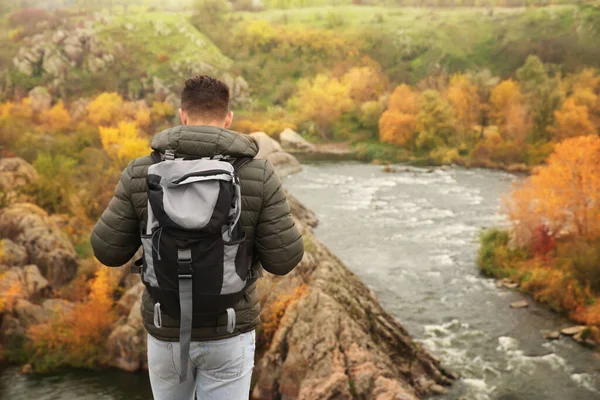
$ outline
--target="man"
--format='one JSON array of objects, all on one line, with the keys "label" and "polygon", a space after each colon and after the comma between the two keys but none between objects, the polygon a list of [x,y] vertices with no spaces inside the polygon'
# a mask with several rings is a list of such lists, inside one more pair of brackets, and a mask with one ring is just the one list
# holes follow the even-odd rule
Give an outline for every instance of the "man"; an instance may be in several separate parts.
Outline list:
[{"label": "man", "polygon": [[[155,400],[193,400],[195,395],[201,400],[229,400],[248,399],[255,352],[255,329],[259,323],[260,308],[255,281],[263,268],[272,274],[283,275],[289,273],[303,258],[303,244],[302,237],[290,215],[290,209],[280,180],[268,160],[253,159],[239,169],[242,200],[241,222],[251,253],[253,275],[246,285],[243,297],[234,306],[236,326],[231,333],[226,315],[207,321],[193,321],[187,373],[188,379],[180,383],[179,342],[180,319],[165,314],[145,289],[141,313],[148,334],[148,364],[151,384]],[[229,89],[224,83],[209,76],[197,76],[186,81],[181,97],[180,113],[182,126],[167,129],[154,137],[150,146],[156,151],[164,154],[169,149],[177,158],[194,159],[218,156],[227,156],[232,159],[256,156],[259,147],[252,137],[228,130],[232,122],[233,115],[229,110]],[[132,161],[123,172],[114,196],[93,230],[91,241],[95,255],[106,266],[120,266],[129,261],[139,249],[141,242],[141,230],[148,218],[147,174],[153,160],[149,155]]]}]

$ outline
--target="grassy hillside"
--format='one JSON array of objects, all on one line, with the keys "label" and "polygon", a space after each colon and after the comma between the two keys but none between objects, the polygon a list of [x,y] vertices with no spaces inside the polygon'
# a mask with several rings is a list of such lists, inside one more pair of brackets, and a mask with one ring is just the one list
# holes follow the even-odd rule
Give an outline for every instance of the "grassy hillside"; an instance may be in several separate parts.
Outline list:
[{"label": "grassy hillside", "polygon": [[505,76],[512,74],[524,61],[529,54],[538,55],[544,62],[560,64],[564,70],[573,71],[584,65],[600,66],[600,48],[596,45],[599,37],[598,26],[590,18],[590,11],[573,6],[557,6],[541,8],[495,8],[491,9],[473,8],[440,9],[372,7],[367,6],[340,6],[336,7],[319,7],[288,10],[282,9],[265,11],[260,13],[241,12],[235,15],[244,21],[263,19],[274,25],[289,28],[311,28],[334,31],[362,42],[362,50],[380,63],[395,81],[415,82],[436,71],[455,72],[470,69],[490,69],[493,73]]}]

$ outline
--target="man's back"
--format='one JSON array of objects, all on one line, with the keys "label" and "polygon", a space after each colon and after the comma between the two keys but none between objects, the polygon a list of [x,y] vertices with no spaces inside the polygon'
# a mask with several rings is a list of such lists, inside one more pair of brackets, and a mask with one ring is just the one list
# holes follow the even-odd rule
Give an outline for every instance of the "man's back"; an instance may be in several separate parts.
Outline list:
[{"label": "man's back", "polygon": [[[270,273],[281,275],[287,274],[299,263],[303,255],[303,240],[292,219],[281,183],[269,161],[253,159],[239,171],[242,191],[242,211],[241,220],[252,255],[252,270],[259,276],[262,266]],[[140,247],[140,230],[147,218],[147,171],[154,161],[148,156],[133,160],[123,173],[114,198],[94,229],[91,239],[96,256],[104,265],[120,266],[130,260]],[[259,149],[253,138],[220,128],[204,126],[178,126],[159,133],[152,141],[152,148],[162,153],[168,148],[172,149],[177,157],[192,158],[213,157],[219,155],[235,158],[244,157],[254,157]],[[192,340],[211,340],[231,336],[254,329],[258,326],[260,310],[254,280],[249,282],[244,298],[235,307],[237,318],[236,330],[233,334],[226,332],[227,317],[223,316],[214,322],[198,321],[192,332]],[[154,301],[145,292],[142,310],[145,327],[152,336],[167,341],[176,341],[179,337],[179,320],[163,315],[161,329],[154,326]]]}]

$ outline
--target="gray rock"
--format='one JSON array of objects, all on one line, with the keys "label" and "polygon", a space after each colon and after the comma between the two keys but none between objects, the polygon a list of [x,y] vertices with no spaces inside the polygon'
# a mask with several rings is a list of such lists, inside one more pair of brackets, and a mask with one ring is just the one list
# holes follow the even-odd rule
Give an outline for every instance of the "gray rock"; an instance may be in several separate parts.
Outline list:
[{"label": "gray rock", "polygon": [[124,293],[122,297],[118,301],[117,305],[119,309],[122,314],[129,314],[133,308],[134,304],[140,299],[145,288],[144,284],[141,281]]},{"label": "gray rock", "polygon": [[69,67],[70,64],[68,60],[65,59],[57,49],[50,49],[47,53],[43,59],[42,68],[44,72],[52,76],[59,76],[65,73]]},{"label": "gray rock", "polygon": [[52,286],[60,286],[68,282],[75,276],[78,265],[78,257],[72,245],[67,237],[51,219],[45,211],[33,204],[22,203],[12,205],[0,211],[0,236],[7,237],[16,243],[26,248],[28,253],[29,261],[37,265],[42,273],[48,280]]},{"label": "gray rock", "polygon": [[570,336],[574,336],[582,332],[586,329],[586,326],[574,326],[560,330],[563,335]]},{"label": "gray rock", "polygon": [[263,132],[256,132],[251,134],[250,134],[258,143],[259,147],[259,151],[256,157],[269,160],[273,165],[279,176],[283,178],[284,177],[298,172],[302,170],[302,166],[296,158],[290,154],[283,151],[280,144]]},{"label": "gray rock", "polygon": [[48,299],[42,302],[42,308],[48,312],[53,313],[65,313],[73,309],[75,306],[74,304],[66,300],[60,299]]},{"label": "gray rock", "polygon": [[171,93],[171,91],[167,86],[161,79],[156,76],[154,76],[152,81],[153,85],[153,88],[154,92],[159,100],[162,101]]},{"label": "gray rock", "polygon": [[517,301],[510,304],[510,307],[516,309],[526,308],[529,307],[529,303],[525,300],[520,300],[522,301]]},{"label": "gray rock", "polygon": [[288,151],[303,152],[314,152],[316,149],[315,145],[311,144],[294,131],[292,129],[286,128],[280,135],[279,139],[282,147]]},{"label": "gray rock", "polygon": [[64,30],[60,29],[58,29],[54,34],[52,40],[54,44],[62,44],[65,39],[66,39],[67,35],[67,34]]},{"label": "gray rock", "polygon": [[39,297],[46,293],[50,290],[49,284],[45,277],[40,272],[40,271],[36,265],[30,265],[23,267],[12,267],[5,271],[0,280],[0,293],[12,292],[12,300],[23,299],[27,299],[35,297]]},{"label": "gray rock", "polygon": [[17,157],[10,157],[8,158],[0,158],[0,187],[5,191],[10,191],[37,181],[38,177],[37,172],[33,166],[22,159]]},{"label": "gray rock", "polygon": [[0,264],[11,266],[22,266],[26,265],[28,260],[28,256],[25,247],[20,246],[8,239],[0,239]]},{"label": "gray rock", "polygon": [[47,322],[50,318],[51,314],[40,305],[34,304],[24,299],[20,299],[16,301],[14,306],[13,311],[15,315],[21,323],[22,326],[28,326],[42,323]]},{"label": "gray rock", "polygon": [[39,86],[32,89],[29,93],[29,97],[31,101],[30,106],[34,113],[38,114],[51,108],[52,101],[52,97],[48,91],[48,89],[44,87]]},{"label": "gray rock", "polygon": [[558,340],[560,337],[560,332],[556,331],[552,331],[550,332],[545,332],[544,334],[544,338],[550,340]]}]

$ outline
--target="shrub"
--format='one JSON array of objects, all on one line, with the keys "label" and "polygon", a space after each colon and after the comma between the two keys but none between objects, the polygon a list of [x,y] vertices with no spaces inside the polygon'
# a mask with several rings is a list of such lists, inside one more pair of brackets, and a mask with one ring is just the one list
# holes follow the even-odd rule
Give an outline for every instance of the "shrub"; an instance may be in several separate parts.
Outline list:
[{"label": "shrub", "polygon": [[113,294],[117,285],[117,280],[107,268],[101,267],[89,285],[90,294],[87,300],[76,305],[72,310],[64,312],[58,312],[55,317],[48,322],[30,327],[28,331],[30,342],[27,347],[30,358],[30,362],[37,372],[46,372],[67,366],[81,368],[93,368],[105,363],[105,341],[112,328],[117,316],[113,309]]},{"label": "shrub", "polygon": [[157,55],[157,62],[160,64],[162,64],[168,61],[170,57],[168,56],[170,55],[166,54],[162,53],[162,54]]}]

